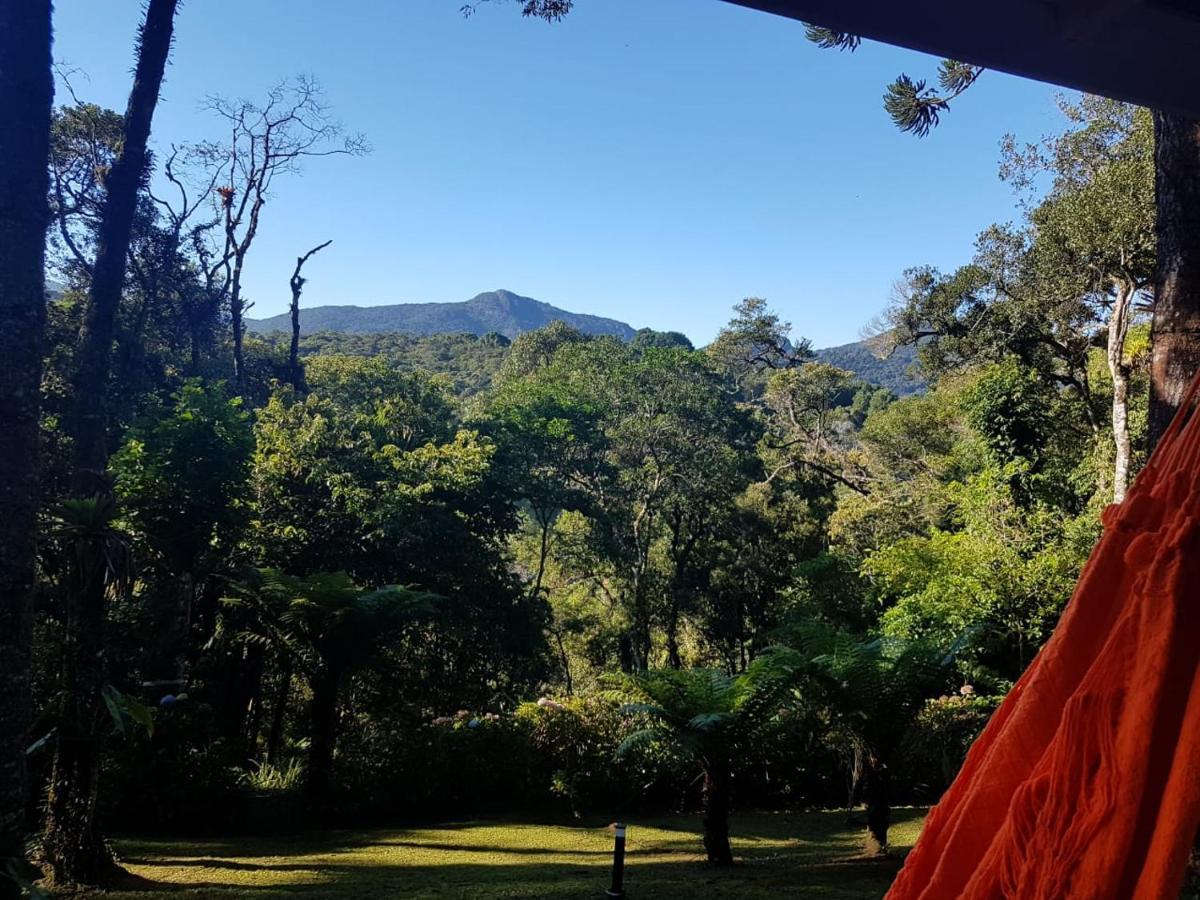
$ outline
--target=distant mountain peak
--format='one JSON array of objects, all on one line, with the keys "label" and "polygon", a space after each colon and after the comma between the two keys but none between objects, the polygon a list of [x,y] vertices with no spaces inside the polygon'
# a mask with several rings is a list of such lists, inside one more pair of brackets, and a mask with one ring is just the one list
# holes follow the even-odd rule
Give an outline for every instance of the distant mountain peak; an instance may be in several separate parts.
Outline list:
[{"label": "distant mountain peak", "polygon": [[[319,306],[301,310],[301,333],[306,334],[327,331],[349,333],[398,333],[425,334],[464,332],[480,335],[495,331],[510,338],[560,320],[588,334],[617,336],[629,341],[636,332],[630,325],[613,319],[568,311],[505,289],[498,289],[476,295],[467,301],[406,303],[377,306]],[[287,313],[263,319],[247,319],[247,329],[259,333],[290,330],[290,320]]]}]

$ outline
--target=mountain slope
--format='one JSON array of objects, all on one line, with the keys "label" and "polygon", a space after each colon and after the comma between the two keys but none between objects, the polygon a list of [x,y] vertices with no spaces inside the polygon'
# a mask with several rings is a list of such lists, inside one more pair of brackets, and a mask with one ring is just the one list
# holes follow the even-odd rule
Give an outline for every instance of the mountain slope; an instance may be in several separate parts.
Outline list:
[{"label": "mountain slope", "polygon": [[[436,303],[410,303],[369,307],[347,306],[321,306],[301,310],[301,332],[305,335],[328,331],[352,334],[385,333],[431,334],[464,332],[480,335],[495,331],[510,338],[559,320],[588,334],[597,335],[615,335],[625,340],[631,339],[636,331],[627,324],[613,319],[566,311],[545,303],[504,290],[482,293],[464,302]],[[247,320],[247,329],[259,333],[290,330],[290,320],[287,313],[260,320]]]},{"label": "mountain slope", "polygon": [[924,392],[928,388],[925,380],[910,373],[909,369],[916,361],[916,348],[912,346],[900,346],[885,359],[878,358],[864,341],[814,351],[817,359],[854,373],[861,379],[887,388],[900,397]]}]

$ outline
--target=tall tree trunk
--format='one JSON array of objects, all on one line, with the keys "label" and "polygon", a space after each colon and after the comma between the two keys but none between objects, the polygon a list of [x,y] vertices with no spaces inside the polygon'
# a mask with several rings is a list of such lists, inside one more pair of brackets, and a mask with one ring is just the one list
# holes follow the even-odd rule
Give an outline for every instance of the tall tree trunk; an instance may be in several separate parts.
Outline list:
[{"label": "tall tree trunk", "polygon": [[[34,578],[35,515],[39,498],[38,429],[45,307],[44,246],[49,214],[47,202],[49,139],[53,86],[51,71],[51,10],[49,0],[25,0],[17,3],[0,3],[0,108],[5,112],[0,134],[0,310],[0,859],[24,856],[26,778],[25,761],[30,713],[31,590]],[[0,876],[0,899],[18,896],[14,883]]]},{"label": "tall tree trunk", "polygon": [[864,760],[864,767],[862,793],[866,809],[867,825],[867,852],[874,855],[886,855],[888,846],[888,834],[890,823],[890,777],[886,766],[872,751],[867,751]]},{"label": "tall tree trunk", "polygon": [[629,644],[633,672],[645,672],[649,667],[649,660],[652,647],[651,616],[643,574],[640,570],[635,576],[630,607]]},{"label": "tall tree trunk", "polygon": [[679,630],[680,606],[677,593],[672,591],[670,608],[665,625],[665,636],[668,659],[668,664],[672,669],[679,670],[683,668],[682,658],[679,645],[678,634]]},{"label": "tall tree trunk", "polygon": [[731,776],[728,761],[721,759],[715,759],[710,761],[704,772],[703,805],[703,842],[709,863],[722,866],[731,865],[733,860],[729,837],[729,819],[731,800]]},{"label": "tall tree trunk", "polygon": [[847,821],[851,820],[854,808],[857,804],[863,779],[865,754],[861,745],[856,744],[852,749],[847,774]]},{"label": "tall tree trunk", "polygon": [[147,143],[171,42],[177,0],[150,0],[140,35],[138,62],[124,120],[121,152],[105,180],[106,192],[98,234],[98,242],[86,313],[79,340],[74,395],[73,439],[74,443],[74,494],[82,496],[106,493],[107,448],[105,440],[107,428],[106,397],[117,313],[121,298],[138,194],[148,163]]},{"label": "tall tree trunk", "polygon": [[306,788],[310,797],[317,798],[326,796],[332,783],[332,770],[337,728],[337,705],[340,681],[340,674],[323,666],[313,679],[312,686],[310,749]]},{"label": "tall tree trunk", "polygon": [[540,531],[539,556],[533,584],[530,593],[530,600],[535,601],[540,597],[548,556],[550,541],[550,536],[555,520],[553,511],[541,509],[535,506],[535,518],[538,523]]},{"label": "tall tree trunk", "polygon": [[564,685],[565,691],[568,697],[573,696],[573,678],[571,669],[570,658],[564,643],[562,630],[558,628],[552,629],[555,638],[564,677]]},{"label": "tall tree trunk", "polygon": [[300,289],[294,285],[297,279],[293,279],[292,297],[290,309],[291,327],[291,336],[289,348],[289,378],[294,389],[298,392],[303,392],[305,388],[304,372],[299,359],[300,321]]},{"label": "tall tree trunk", "polygon": [[1149,444],[1152,448],[1170,422],[1196,372],[1200,369],[1200,121],[1156,110],[1154,117],[1156,146],[1157,262],[1152,344]]},{"label": "tall tree trunk", "polygon": [[[147,144],[171,42],[177,0],[150,0],[138,42],[138,61],[124,120],[121,152],[108,175],[87,309],[78,345],[72,426],[74,445],[72,492],[79,497],[107,494],[107,392],[117,311],[120,303],[138,193],[147,165]],[[100,731],[100,697],[104,679],[102,659],[105,582],[102,571],[77,571],[71,579],[76,588],[67,599],[67,642],[64,649],[62,698],[58,715],[54,765],[48,799],[44,851],[54,882],[62,884],[93,883],[106,876],[111,860],[95,827]],[[71,564],[77,568],[90,565],[77,559]]]},{"label": "tall tree trunk", "polygon": [[1108,326],[1107,361],[1113,385],[1112,426],[1115,452],[1114,461],[1113,503],[1123,503],[1129,485],[1132,451],[1132,442],[1128,418],[1129,370],[1124,358],[1126,342],[1136,287],[1132,283],[1122,282],[1118,287]]},{"label": "tall tree trunk", "polygon": [[233,359],[234,365],[233,382],[235,393],[241,395],[245,389],[244,330],[244,302],[241,296],[241,286],[240,281],[244,256],[238,253],[234,259],[234,264],[230,292],[230,307],[233,344]]},{"label": "tall tree trunk", "polygon": [[[105,720],[100,698],[104,678],[100,637],[103,623],[106,571],[102,563],[73,564],[68,581],[68,597],[59,688],[60,699],[56,725],[55,753],[48,793],[42,851],[54,885],[97,884],[116,874],[114,860],[95,824],[99,770],[99,746]],[[97,556],[80,552],[78,556]]]},{"label": "tall tree trunk", "polygon": [[268,732],[266,754],[266,761],[270,764],[275,766],[278,762],[291,687],[292,675],[292,660],[289,654],[282,660],[280,676],[272,706],[271,719]]},{"label": "tall tree trunk", "polygon": [[165,581],[154,610],[153,637],[146,664],[147,686],[151,691],[151,699],[158,701],[163,695],[180,693],[186,681],[191,617],[197,591],[195,580],[190,572],[185,572]]},{"label": "tall tree trunk", "polygon": [[300,318],[300,303],[303,287],[307,280],[301,274],[302,268],[309,258],[329,245],[333,241],[329,240],[313,248],[298,258],[294,271],[289,281],[291,292],[290,314],[291,322],[291,338],[289,352],[289,372],[292,385],[296,391],[302,393],[306,391],[303,368],[299,360]]}]

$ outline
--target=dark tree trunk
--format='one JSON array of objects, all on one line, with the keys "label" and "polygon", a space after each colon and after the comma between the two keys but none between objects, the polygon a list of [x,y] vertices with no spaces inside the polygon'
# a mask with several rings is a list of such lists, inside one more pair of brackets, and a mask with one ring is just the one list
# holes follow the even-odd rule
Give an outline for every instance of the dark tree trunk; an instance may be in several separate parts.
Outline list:
[{"label": "dark tree trunk", "polygon": [[234,716],[230,719],[231,726],[230,740],[232,745],[240,748],[241,755],[245,758],[253,758],[257,752],[258,729],[261,715],[263,682],[267,660],[265,650],[262,646],[256,644],[248,647],[241,661],[241,666],[234,689]]},{"label": "dark tree trunk", "polygon": [[266,759],[268,763],[274,765],[278,763],[291,687],[292,673],[292,662],[290,657],[286,657],[283,661],[279,679],[272,705],[271,718],[267,738]]},{"label": "dark tree trunk", "polygon": [[104,681],[100,637],[104,615],[105,571],[101,565],[73,565],[68,587],[69,595],[62,654],[63,660],[59,686],[60,699],[56,725],[55,754],[48,794],[42,852],[55,885],[98,884],[114,874],[115,863],[95,823],[98,788],[99,745],[105,722],[100,696]]},{"label": "dark tree trunk", "polygon": [[729,821],[731,797],[731,776],[728,763],[723,760],[713,760],[704,773],[703,804],[703,841],[709,863],[721,866],[733,865],[733,858],[729,838]]},{"label": "dark tree trunk", "polygon": [[[30,712],[31,591],[34,578],[35,515],[38,502],[38,430],[43,330],[45,313],[44,244],[48,219],[48,154],[53,85],[51,73],[51,12],[49,0],[27,0],[17,3],[0,3],[0,105],[4,120],[0,132],[0,311],[0,629],[0,859],[24,856],[26,776],[25,761]],[[12,882],[0,877],[0,899],[19,895]]]},{"label": "dark tree trunk", "polygon": [[1170,422],[1196,372],[1200,369],[1200,121],[1156,111],[1154,115],[1156,146],[1157,263],[1152,345],[1149,443],[1152,448]]},{"label": "dark tree trunk", "polygon": [[289,350],[289,375],[292,386],[298,392],[303,392],[305,388],[304,373],[299,358],[300,322],[300,290],[294,285],[290,310],[291,318],[291,336]]},{"label": "dark tree trunk", "polygon": [[234,263],[229,292],[234,365],[233,382],[235,393],[242,394],[245,390],[244,331],[244,318],[245,304],[241,296],[241,286],[240,281],[244,257],[243,253],[235,253]]},{"label": "dark tree trunk", "polygon": [[167,581],[158,607],[155,611],[154,640],[147,664],[147,674],[152,685],[150,699],[156,702],[166,693],[175,694],[182,690],[186,680],[191,619],[196,593],[196,583],[190,572],[185,572]]},{"label": "dark tree trunk", "polygon": [[213,705],[217,711],[219,731],[229,745],[244,754],[247,748],[252,708],[264,667],[264,650],[259,644],[248,644],[235,651],[226,654],[225,664],[213,681],[218,685],[214,692],[220,699]]},{"label": "dark tree trunk", "polygon": [[302,268],[309,258],[329,245],[332,241],[326,241],[312,249],[302,256],[298,257],[294,271],[289,281],[291,292],[290,314],[291,322],[291,338],[289,352],[289,372],[292,385],[297,392],[304,393],[306,389],[304,371],[299,359],[300,319],[300,300],[306,279],[301,274]]},{"label": "dark tree trunk", "polygon": [[683,664],[678,640],[679,622],[679,605],[677,599],[673,597],[670,611],[667,619],[665,631],[666,646],[668,658],[668,664],[672,669],[679,670],[683,668]]},{"label": "dark tree trunk", "polygon": [[635,585],[631,614],[630,635],[630,648],[632,652],[632,671],[637,672],[646,672],[650,665],[650,656],[652,648],[651,619],[648,599],[645,595],[645,588],[641,578]]},{"label": "dark tree trunk", "polygon": [[148,162],[147,143],[172,38],[176,0],[150,0],[141,32],[135,77],[124,119],[121,152],[105,180],[106,194],[99,227],[97,248],[85,319],[80,335],[74,389],[74,493],[80,497],[106,493],[107,449],[105,439],[107,429],[106,396],[117,313],[121,298],[137,200]]},{"label": "dark tree trunk", "polygon": [[888,834],[890,823],[890,794],[889,775],[886,765],[868,752],[864,761],[862,793],[866,809],[867,827],[867,852],[876,855],[886,855],[888,846]]},{"label": "dark tree trunk", "polygon": [[857,804],[860,795],[864,774],[864,754],[860,746],[855,746],[852,750],[847,773],[847,821],[851,821],[854,808]]},{"label": "dark tree trunk", "polygon": [[310,748],[306,788],[310,797],[317,798],[326,796],[332,783],[333,756],[336,742],[338,702],[340,676],[338,672],[322,668],[313,679],[312,688]]},{"label": "dark tree trunk", "polygon": [[573,679],[570,662],[570,658],[564,643],[563,636],[561,629],[554,628],[553,633],[555,638],[564,677],[564,686],[567,696],[573,696]]},{"label": "dark tree trunk", "polygon": [[[122,151],[108,174],[87,310],[78,345],[72,426],[74,445],[72,492],[79,497],[107,494],[106,394],[110,372],[116,317],[121,298],[138,194],[147,166],[147,143],[172,38],[176,0],[150,0],[140,35],[136,72],[124,119]],[[88,563],[75,560],[67,613],[67,642],[64,649],[62,698],[58,717],[53,771],[48,799],[44,851],[54,881],[61,884],[94,883],[107,876],[111,860],[95,828],[102,687],[104,682],[102,659],[105,584],[102,561]]]}]

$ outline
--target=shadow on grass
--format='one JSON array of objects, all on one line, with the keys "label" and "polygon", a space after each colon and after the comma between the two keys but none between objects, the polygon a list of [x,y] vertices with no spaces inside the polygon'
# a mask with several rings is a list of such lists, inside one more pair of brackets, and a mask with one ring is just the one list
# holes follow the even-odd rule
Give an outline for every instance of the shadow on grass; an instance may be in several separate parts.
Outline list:
[{"label": "shadow on grass", "polygon": [[[452,864],[428,866],[244,866],[239,871],[269,876],[283,872],[308,875],[307,879],[279,882],[268,876],[246,881],[228,881],[212,877],[182,882],[143,877],[103,896],[111,900],[146,900],[184,895],[218,898],[330,898],[334,900],[394,897],[417,898],[601,898],[608,883],[608,867],[553,864],[502,866]],[[631,863],[625,879],[629,897],[662,900],[695,900],[708,897],[764,900],[781,896],[830,900],[859,900],[882,897],[899,867],[899,861],[842,861],[799,867],[745,863],[726,869],[714,869],[695,859],[675,862]]]},{"label": "shadow on grass", "polygon": [[[151,840],[117,842],[125,862],[137,878],[100,897],[110,900],[150,900],[171,897],[236,898],[410,898],[601,898],[608,883],[611,839],[602,828],[532,822],[481,821],[426,828],[312,833],[283,838],[182,842]],[[861,858],[861,828],[847,823],[845,813],[743,814],[734,818],[734,847],[740,863],[729,869],[713,869],[702,860],[696,817],[669,817],[632,822],[626,886],[631,900],[697,900],[710,897],[761,900],[782,896],[828,900],[859,900],[882,897],[900,865],[899,857],[878,860]],[[901,849],[914,838],[921,814],[918,810],[898,810],[896,837]]]}]

